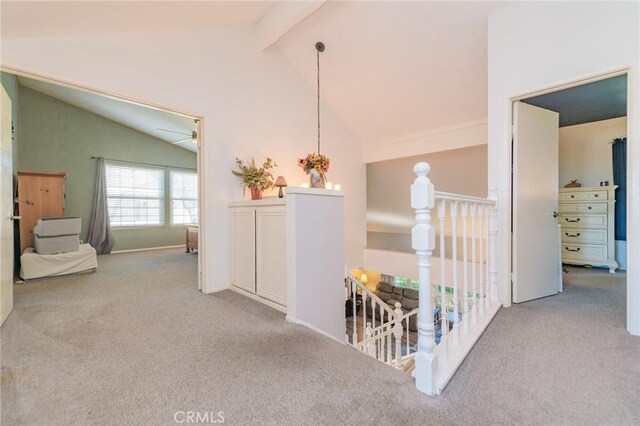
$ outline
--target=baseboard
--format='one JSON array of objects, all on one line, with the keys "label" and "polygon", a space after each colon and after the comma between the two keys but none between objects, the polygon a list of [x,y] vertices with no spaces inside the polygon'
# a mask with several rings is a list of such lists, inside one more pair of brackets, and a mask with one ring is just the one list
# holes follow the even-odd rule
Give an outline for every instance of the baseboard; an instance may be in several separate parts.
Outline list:
[{"label": "baseboard", "polygon": [[164,249],[181,248],[185,248],[185,244],[181,244],[179,245],[165,246],[157,247],[153,247],[136,249],[122,250],[113,251],[109,254],[118,254],[125,253],[138,252],[145,251],[160,250]]},{"label": "baseboard", "polygon": [[253,294],[247,291],[231,285],[228,289],[252,299],[256,301],[264,304],[281,312],[286,314],[287,308],[283,306],[277,304],[261,297]]},{"label": "baseboard", "polygon": [[[343,345],[347,344],[346,343],[346,342],[328,334],[322,330],[304,321],[297,319],[294,320],[295,324],[296,324],[304,326],[310,329]],[[289,320],[292,318],[288,316],[287,315],[287,319]]]}]

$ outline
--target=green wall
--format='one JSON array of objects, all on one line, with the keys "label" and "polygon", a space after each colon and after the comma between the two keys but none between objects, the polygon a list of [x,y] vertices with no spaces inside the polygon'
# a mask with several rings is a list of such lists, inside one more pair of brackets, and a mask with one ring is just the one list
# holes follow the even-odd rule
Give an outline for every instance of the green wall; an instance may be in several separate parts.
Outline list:
[{"label": "green wall", "polygon": [[[67,173],[65,211],[65,216],[79,216],[82,220],[81,239],[86,241],[92,209],[97,161],[92,156],[196,169],[196,154],[97,115],[22,86],[19,92],[20,135],[17,170],[57,171]],[[115,243],[114,250],[125,250],[176,245],[184,243],[184,227],[169,225],[169,201],[165,197],[165,226],[154,228],[114,229]],[[165,173],[165,191],[169,190],[168,173]]]}]

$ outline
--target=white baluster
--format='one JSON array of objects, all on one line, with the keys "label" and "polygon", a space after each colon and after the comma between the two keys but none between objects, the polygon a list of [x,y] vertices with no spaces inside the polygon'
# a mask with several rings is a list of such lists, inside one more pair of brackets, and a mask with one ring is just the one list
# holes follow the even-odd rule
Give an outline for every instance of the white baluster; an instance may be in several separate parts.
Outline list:
[{"label": "white baluster", "polygon": [[480,302],[480,315],[483,316],[485,309],[485,305],[487,304],[484,274],[485,264],[486,260],[484,255],[485,233],[486,230],[485,225],[485,205],[481,204],[478,209],[480,224],[479,256],[479,280],[480,292],[482,295]]},{"label": "white baluster", "polygon": [[352,317],[353,321],[352,342],[354,346],[357,344],[357,285],[353,281],[349,281],[351,282],[352,302],[352,313],[353,313]]},{"label": "white baluster", "polygon": [[453,313],[454,311],[453,320],[454,322],[452,330],[453,334],[453,343],[456,347],[459,343],[460,332],[459,327],[459,310],[458,287],[457,250],[457,202],[453,200],[450,204],[451,230],[452,246],[452,274],[453,296]]},{"label": "white baluster", "polygon": [[[376,313],[376,300],[372,298],[371,301],[372,319],[372,326],[374,330],[376,327],[376,317],[375,319]],[[380,324],[382,324],[382,320],[381,318]]]},{"label": "white baluster", "polygon": [[[396,302],[394,311],[396,315],[396,319],[395,324],[393,328],[393,332],[395,340],[395,367],[399,369],[401,368],[401,363],[402,357],[401,350],[402,334],[403,336],[402,315],[401,304],[398,302]],[[407,348],[407,355],[408,353],[408,346]]]},{"label": "white baluster", "polygon": [[489,213],[489,220],[488,224],[489,234],[488,238],[489,242],[488,248],[489,272],[489,303],[492,304],[494,300],[499,301],[498,286],[499,279],[498,266],[498,259],[497,255],[498,251],[498,241],[499,231],[497,211],[497,193],[495,189],[489,191],[489,199],[493,200],[495,203],[490,206]]},{"label": "white baluster", "polygon": [[410,331],[409,327],[410,319],[408,316],[406,319],[406,328],[407,332],[406,335],[406,339],[407,355],[409,354],[410,350]]},{"label": "white baluster", "polygon": [[371,327],[371,323],[367,321],[366,326],[364,339],[364,345],[365,353],[366,353],[370,356],[374,356],[374,352],[375,348],[372,345],[373,330]]},{"label": "white baluster", "polygon": [[468,234],[467,230],[468,226],[468,202],[463,202],[461,206],[461,213],[463,228],[463,333],[466,334],[469,332],[469,320],[468,275],[468,248],[467,244],[468,238]]},{"label": "white baluster", "polygon": [[440,264],[440,288],[441,292],[440,296],[441,318],[441,344],[448,334],[446,299],[446,264],[445,260],[446,256],[445,235],[446,205],[446,201],[441,199],[438,203],[438,215],[440,227],[439,241],[440,247],[439,246]]},{"label": "white baluster", "polygon": [[417,389],[429,395],[434,395],[436,391],[435,380],[435,373],[437,366],[437,359],[433,351],[435,346],[434,335],[434,324],[431,285],[431,266],[430,262],[432,251],[435,246],[435,234],[431,222],[431,210],[434,206],[434,189],[433,185],[427,176],[431,167],[426,163],[417,163],[413,170],[417,177],[411,187],[411,205],[415,212],[416,225],[412,229],[412,246],[418,256],[419,298],[420,311],[418,329],[419,329],[418,346],[415,363],[415,376]]},{"label": "white baluster", "polygon": [[386,349],[386,360],[387,364],[392,365],[392,334],[393,332],[392,323],[389,323],[387,338]]},{"label": "white baluster", "polygon": [[477,284],[476,271],[477,267],[476,262],[476,230],[477,208],[477,204],[472,202],[471,207],[471,211],[472,253],[472,290],[471,323],[474,324],[477,322]]},{"label": "white baluster", "polygon": [[366,303],[367,299],[367,295],[365,291],[363,290],[361,291],[362,295],[362,306],[363,310],[362,319],[363,329],[367,323]]}]

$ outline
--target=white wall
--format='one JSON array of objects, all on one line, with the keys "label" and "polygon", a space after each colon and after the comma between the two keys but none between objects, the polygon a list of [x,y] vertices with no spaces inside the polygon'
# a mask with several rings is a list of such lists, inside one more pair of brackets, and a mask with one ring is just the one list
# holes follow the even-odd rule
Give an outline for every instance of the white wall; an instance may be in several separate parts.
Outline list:
[{"label": "white wall", "polygon": [[[488,76],[489,187],[497,187],[499,199],[500,252],[504,254],[499,263],[501,294],[505,303],[509,304],[511,300],[509,277],[510,267],[510,236],[508,232],[510,221],[510,129],[511,98],[560,85],[599,74],[630,67],[629,82],[629,117],[637,117],[640,113],[640,80],[639,18],[640,7],[638,3],[591,2],[570,3],[562,2],[542,3],[519,3],[489,16],[488,39]],[[640,210],[640,121],[629,120],[627,133],[629,142],[628,163],[629,196],[628,210],[629,258],[640,258],[640,216],[630,214]],[[640,335],[640,263],[630,262],[628,273],[628,331]]]},{"label": "white wall", "polygon": [[626,137],[627,125],[626,117],[612,119],[571,126],[561,127],[559,133],[559,189],[572,180],[577,179],[584,186],[598,186],[602,180],[607,180],[613,185],[612,147],[610,143],[614,138]]},{"label": "white wall", "polygon": [[[234,166],[234,157],[273,157],[279,165],[276,173],[284,176],[290,185],[296,185],[308,179],[295,163],[298,157],[316,149],[315,90],[302,79],[277,49],[261,50],[258,35],[254,29],[238,29],[228,28],[157,33],[143,33],[2,40],[2,65],[8,66],[183,111],[204,117],[204,209],[207,247],[206,270],[210,272],[204,290],[208,292],[226,288],[229,284],[228,251],[228,223],[227,202],[243,197],[238,179],[229,172]],[[329,180],[341,183],[345,196],[345,224],[346,260],[349,267],[362,265],[362,251],[365,241],[365,173],[360,146],[346,129],[325,108],[323,112],[323,150],[332,160]],[[315,61],[313,51],[308,60]]]}]

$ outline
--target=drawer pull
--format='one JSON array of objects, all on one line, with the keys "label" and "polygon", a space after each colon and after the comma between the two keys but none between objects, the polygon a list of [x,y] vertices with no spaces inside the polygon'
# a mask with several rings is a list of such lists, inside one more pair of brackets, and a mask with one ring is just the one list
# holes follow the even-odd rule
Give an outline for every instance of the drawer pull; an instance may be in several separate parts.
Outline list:
[{"label": "drawer pull", "polygon": [[570,218],[565,218],[566,221],[572,223],[576,223],[580,221],[580,218],[578,218],[574,220],[568,219]]},{"label": "drawer pull", "polygon": [[575,195],[570,195],[571,198],[575,198]]},{"label": "drawer pull", "polygon": [[598,196],[598,194],[594,194],[594,197],[597,198]]},{"label": "drawer pull", "polygon": [[572,234],[566,233],[564,234],[568,237],[578,237],[582,234],[580,233]]},{"label": "drawer pull", "polygon": [[588,206],[588,209],[591,210],[592,208],[592,206]]},{"label": "drawer pull", "polygon": [[574,249],[571,249],[567,247],[565,247],[565,251],[566,250],[570,252],[579,252],[580,250],[580,248],[579,247]]}]

